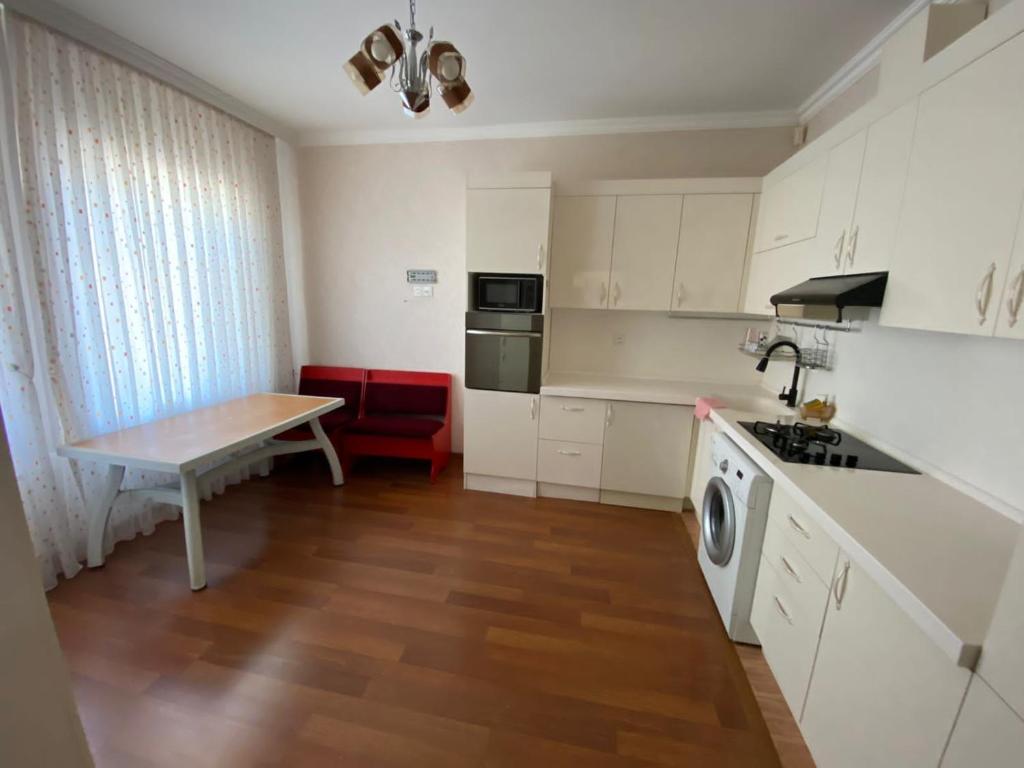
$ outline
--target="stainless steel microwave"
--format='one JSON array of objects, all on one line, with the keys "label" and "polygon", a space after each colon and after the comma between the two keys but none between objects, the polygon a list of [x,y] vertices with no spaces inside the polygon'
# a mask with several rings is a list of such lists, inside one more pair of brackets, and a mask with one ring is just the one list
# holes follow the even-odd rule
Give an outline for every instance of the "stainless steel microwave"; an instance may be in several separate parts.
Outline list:
[{"label": "stainless steel microwave", "polygon": [[538,313],[542,312],[543,286],[543,276],[532,274],[493,274],[473,273],[471,277],[472,285],[470,311]]}]

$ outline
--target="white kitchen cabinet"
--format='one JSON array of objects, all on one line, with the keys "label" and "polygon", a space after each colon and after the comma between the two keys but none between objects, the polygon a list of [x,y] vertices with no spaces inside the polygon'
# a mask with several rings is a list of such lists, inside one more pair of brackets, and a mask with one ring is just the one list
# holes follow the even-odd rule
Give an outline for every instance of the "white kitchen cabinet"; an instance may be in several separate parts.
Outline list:
[{"label": "white kitchen cabinet", "polygon": [[467,271],[474,272],[519,273],[546,273],[551,212],[551,190],[547,188],[517,188],[513,189],[467,189]]},{"label": "white kitchen cabinet", "polygon": [[985,640],[977,672],[1020,716],[1024,718],[1024,531],[1018,534],[1015,548]]},{"label": "white kitchen cabinet", "polygon": [[467,389],[464,395],[464,471],[468,474],[523,480],[536,480],[539,414],[539,395]]},{"label": "white kitchen cabinet", "polygon": [[999,306],[995,335],[1006,338],[1024,339],[1024,209],[1022,209],[1006,283]]},{"label": "white kitchen cabinet", "polygon": [[682,195],[629,195],[618,197],[616,203],[609,308],[623,310],[650,310],[665,311],[670,305],[678,241],[682,203]]},{"label": "white kitchen cabinet", "polygon": [[1019,718],[980,677],[974,676],[972,680],[941,764],[941,768],[1019,768],[1024,757],[1024,721]]},{"label": "white kitchen cabinet", "polygon": [[540,429],[540,438],[549,440],[577,442],[602,445],[605,426],[606,406],[605,400],[542,395],[541,400]]},{"label": "white kitchen cabinet", "polygon": [[596,444],[540,439],[538,453],[538,478],[540,482],[564,486],[573,486],[594,489],[598,487],[600,480],[602,457],[602,445]]},{"label": "white kitchen cabinet", "polygon": [[844,249],[845,255],[844,272],[857,273],[889,270],[912,145],[918,102],[914,100],[882,117],[868,128],[852,229],[848,233]]},{"label": "white kitchen cabinet", "polygon": [[552,256],[550,271],[550,304],[554,307],[577,308],[604,308],[608,306],[616,200],[614,196],[568,196],[555,198],[553,207]]},{"label": "white kitchen cabinet", "polygon": [[845,256],[848,246],[852,241],[853,218],[857,199],[866,139],[866,131],[861,131],[829,151],[817,230],[814,267],[808,277],[842,273],[845,266]]},{"label": "white kitchen cabinet", "polygon": [[862,768],[866,766],[934,767],[938,764],[968,683],[970,671],[957,666],[865,572],[841,556],[837,567],[800,728],[816,762],[824,768]]},{"label": "white kitchen cabinet", "polygon": [[738,310],[746,258],[753,194],[695,194],[684,196],[671,304],[671,310],[694,311],[734,312]]},{"label": "white kitchen cabinet", "polygon": [[707,484],[712,474],[711,462],[712,458],[712,438],[721,430],[709,418],[693,424],[691,443],[691,460],[690,483],[688,493],[690,499],[697,513],[699,522],[702,503]]},{"label": "white kitchen cabinet", "polygon": [[815,240],[805,240],[795,244],[753,254],[750,259],[743,311],[749,314],[774,314],[775,310],[770,301],[770,297],[774,294],[803,282],[813,275],[813,269],[815,254]]},{"label": "white kitchen cabinet", "polygon": [[880,322],[884,325],[992,336],[1012,252],[1024,190],[1024,35],[1017,36],[921,94],[902,207]]},{"label": "white kitchen cabinet", "polygon": [[762,191],[755,244],[755,251],[762,251],[788,245],[815,237],[827,164],[827,155],[823,154],[781,179],[774,179]]},{"label": "white kitchen cabinet", "polygon": [[685,481],[689,455],[694,408],[686,406],[615,401],[607,404],[600,489],[627,493],[681,499],[686,495]]}]

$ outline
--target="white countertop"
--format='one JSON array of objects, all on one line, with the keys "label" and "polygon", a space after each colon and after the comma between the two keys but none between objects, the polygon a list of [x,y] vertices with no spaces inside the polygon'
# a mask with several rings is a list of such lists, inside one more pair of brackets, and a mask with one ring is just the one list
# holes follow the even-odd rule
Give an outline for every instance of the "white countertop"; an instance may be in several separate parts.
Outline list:
[{"label": "white countertop", "polygon": [[957,664],[971,669],[976,663],[995,608],[1018,534],[1019,524],[931,476],[804,465],[781,462],[737,422],[771,418],[764,413],[717,409],[712,411],[712,420],[802,506],[830,534],[849,558],[870,575]]},{"label": "white countertop", "polygon": [[773,401],[769,393],[759,386],[697,381],[683,381],[618,377],[587,373],[550,372],[540,389],[540,395],[589,398],[636,402],[644,402],[694,406],[698,397],[717,397],[732,404],[743,403],[742,407],[770,408]]}]

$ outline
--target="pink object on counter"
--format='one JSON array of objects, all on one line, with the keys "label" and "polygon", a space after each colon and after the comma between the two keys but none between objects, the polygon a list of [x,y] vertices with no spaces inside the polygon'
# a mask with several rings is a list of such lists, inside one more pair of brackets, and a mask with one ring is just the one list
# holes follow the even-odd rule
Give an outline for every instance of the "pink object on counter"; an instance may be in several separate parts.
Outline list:
[{"label": "pink object on counter", "polygon": [[725,402],[719,399],[712,397],[698,397],[695,403],[695,417],[700,420],[706,420],[709,416],[712,409],[718,407],[724,406]]}]

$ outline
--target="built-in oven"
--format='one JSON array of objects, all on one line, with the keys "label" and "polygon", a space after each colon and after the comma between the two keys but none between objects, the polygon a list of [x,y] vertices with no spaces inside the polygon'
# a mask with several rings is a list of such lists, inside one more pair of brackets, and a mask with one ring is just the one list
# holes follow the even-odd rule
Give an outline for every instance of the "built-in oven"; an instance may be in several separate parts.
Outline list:
[{"label": "built-in oven", "polygon": [[489,311],[471,311],[466,313],[465,360],[465,386],[470,389],[494,390],[512,392],[539,393],[541,378],[543,331],[543,314],[501,313]]},{"label": "built-in oven", "polygon": [[495,274],[471,273],[471,296],[470,309],[475,311],[494,312],[537,313],[542,312],[543,289],[543,276],[532,274]]}]

